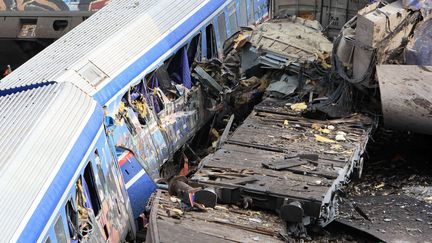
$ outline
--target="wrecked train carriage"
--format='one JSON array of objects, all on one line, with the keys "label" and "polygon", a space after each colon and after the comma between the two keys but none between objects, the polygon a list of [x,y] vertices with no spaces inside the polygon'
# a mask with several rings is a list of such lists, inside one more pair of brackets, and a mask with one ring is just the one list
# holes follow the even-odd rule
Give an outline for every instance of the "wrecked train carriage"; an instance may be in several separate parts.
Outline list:
[{"label": "wrecked train carriage", "polygon": [[[268,86],[267,91],[274,98],[266,98],[256,106],[243,123],[228,138],[225,130],[218,143],[217,151],[204,158],[189,182],[210,192],[207,199],[203,200],[198,190],[192,188],[189,192],[195,196],[183,197],[185,203],[191,205],[212,201],[214,192],[217,196],[217,202],[237,207],[271,210],[279,214],[282,221],[278,221],[277,226],[283,230],[273,231],[265,227],[247,227],[240,221],[224,213],[211,210],[205,213],[187,212],[160,201],[168,199],[157,196],[153,202],[148,235],[152,241],[156,237],[169,238],[169,229],[175,225],[180,224],[187,228],[189,240],[199,237],[251,240],[246,237],[249,231],[256,233],[260,237],[276,241],[287,232],[293,236],[305,236],[306,232],[305,225],[315,225],[324,226],[334,220],[338,213],[339,192],[343,185],[350,181],[351,175],[361,176],[364,150],[376,121],[365,115],[356,114],[349,110],[350,114],[338,119],[319,120],[304,117],[303,113],[308,108],[309,98],[320,97],[321,93],[314,90],[312,82],[307,84],[313,88],[307,92],[312,95],[303,96],[306,78],[299,81],[302,72],[293,75],[293,71],[279,66],[267,67],[258,61],[255,65],[265,74],[260,77],[251,77],[247,79],[239,80],[240,86],[257,88],[263,85]],[[256,45],[256,36],[268,34],[264,29],[277,29],[284,24],[283,20],[265,22],[251,34],[250,41],[243,41],[248,32],[243,32],[231,41],[232,46],[227,56],[239,55],[239,59],[243,61],[244,53],[254,48],[261,57],[267,55],[270,48],[288,63],[312,69],[317,68],[310,64],[318,60],[320,55],[331,50],[331,45],[322,35],[319,39],[310,36],[321,35],[312,29],[314,35],[306,35],[307,41],[328,44],[324,49],[294,46],[289,51],[286,43],[283,49],[273,44],[281,42],[285,43],[284,37],[290,38],[288,29],[266,45]],[[188,225],[214,214],[221,218],[216,222],[203,222],[200,227],[191,229]],[[215,224],[227,229],[232,227],[236,235],[208,229]],[[285,20],[297,28],[310,30],[308,26],[292,20]],[[247,76],[247,69],[257,67],[242,63],[241,70]],[[290,87],[282,91],[281,85],[276,83],[285,83]],[[242,102],[241,96],[237,96],[237,102]],[[284,229],[283,222],[288,223],[288,228]],[[272,75],[272,73],[282,73],[282,75]],[[277,76],[280,80],[271,80]],[[214,207],[213,203],[208,207]]]},{"label": "wrecked train carriage", "polygon": [[[248,15],[240,15],[235,1],[179,1],[175,0],[165,1],[144,0],[143,1],[114,1],[0,81],[0,88],[5,98],[16,93],[23,94],[19,99],[31,102],[33,98],[48,97],[46,103],[37,103],[37,109],[24,111],[26,120],[35,122],[30,127],[51,124],[55,130],[59,121],[51,113],[39,112],[45,109],[58,109],[58,114],[81,107],[73,105],[75,101],[87,108],[64,116],[77,115],[62,127],[72,140],[45,140],[52,137],[31,133],[30,136],[43,136],[44,140],[33,139],[22,141],[36,144],[40,141],[54,142],[66,150],[52,149],[56,158],[31,167],[35,150],[28,150],[28,160],[18,162],[26,165],[25,175],[30,173],[34,182],[22,177],[8,178],[20,172],[18,167],[12,167],[17,171],[2,175],[2,182],[29,186],[21,191],[32,192],[20,205],[5,204],[4,230],[0,234],[7,241],[89,241],[96,238],[100,241],[124,241],[135,237],[136,221],[143,209],[150,193],[155,189],[154,180],[160,177],[160,166],[167,162],[176,150],[184,144],[216,110],[212,109],[222,100],[213,97],[206,99],[207,86],[191,78],[190,67],[195,60],[203,61],[217,55],[221,42],[238,28],[237,16],[242,16],[241,23],[254,23],[262,19],[266,8],[265,1],[257,0],[240,9]],[[68,89],[46,93],[33,90],[62,86],[67,85]],[[16,198],[16,193],[5,184],[3,193],[6,198]],[[44,124],[39,124],[29,118],[37,118]],[[33,168],[44,172],[31,174]],[[67,98],[78,98],[71,102]],[[90,116],[92,122],[85,123]],[[56,171],[60,167],[68,170]],[[73,140],[75,147],[69,146]],[[74,156],[62,157],[70,153]]]},{"label": "wrecked train carriage", "polygon": [[[427,91],[432,89],[429,79],[432,62],[430,55],[429,33],[431,24],[430,13],[431,8],[428,3],[421,1],[404,1],[400,0],[385,4],[377,2],[359,11],[358,15],[346,24],[337,38],[333,49],[332,64],[336,72],[346,81],[351,83],[368,95],[371,100],[376,97],[379,101],[377,113],[383,113],[384,126],[391,128],[420,133],[431,134],[429,112],[431,104]],[[418,68],[413,65],[420,65],[425,68]]]}]

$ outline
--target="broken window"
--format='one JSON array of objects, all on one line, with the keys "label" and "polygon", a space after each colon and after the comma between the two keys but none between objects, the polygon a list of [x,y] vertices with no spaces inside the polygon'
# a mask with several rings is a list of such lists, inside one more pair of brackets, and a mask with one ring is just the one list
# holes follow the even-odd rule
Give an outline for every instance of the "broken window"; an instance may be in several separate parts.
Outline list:
[{"label": "broken window", "polygon": [[160,89],[160,84],[159,79],[156,73],[157,72],[153,72],[147,82],[147,87],[149,87],[149,91],[148,98],[149,102],[151,105],[150,107],[157,113],[158,113],[164,109],[164,96],[162,96],[163,92]]},{"label": "broken window", "polygon": [[61,215],[60,214],[54,226],[54,230],[57,242],[68,242],[66,234],[65,229],[63,222],[63,219]]},{"label": "broken window", "polygon": [[73,240],[78,240],[78,213],[74,205],[76,204],[74,203],[73,202],[71,198],[66,204],[65,207],[67,220],[69,232],[69,238]]},{"label": "broken window", "polygon": [[98,150],[96,149],[94,154],[95,158],[94,160],[96,164],[99,181],[98,183],[97,181],[97,186],[99,193],[98,193],[102,202],[104,199],[104,187],[106,186],[105,177],[103,172],[101,158],[100,158]]},{"label": "broken window", "polygon": [[188,58],[189,64],[191,64],[195,61],[201,62],[201,34],[198,34],[192,39],[188,46]]},{"label": "broken window", "polygon": [[90,164],[89,162],[84,171],[84,179],[82,185],[84,196],[86,197],[86,201],[84,204],[85,207],[93,210],[95,216],[98,215],[101,208],[101,204],[99,196],[97,191],[95,179],[92,168],[91,163]]},{"label": "broken window", "polygon": [[[130,89],[123,99],[125,104],[132,108],[135,113],[137,114],[138,120],[140,124],[145,125],[152,120],[152,115],[149,110],[149,106],[148,104],[154,102],[150,98],[152,97],[151,90],[147,88],[147,83],[143,80],[135,86],[130,88]],[[131,121],[127,121],[132,130],[134,130],[132,134],[136,134],[136,130],[131,128],[133,128],[133,124]],[[127,120],[129,119],[124,119]]]},{"label": "broken window", "polygon": [[217,57],[217,50],[216,39],[213,25],[211,24],[206,27],[206,50],[207,48],[206,56],[208,60],[212,59]]},{"label": "broken window", "polygon": [[[188,58],[187,51],[187,47],[183,47],[179,49],[179,50],[168,63],[168,72],[172,82],[176,84],[181,84],[185,87],[189,89],[192,88],[192,82],[189,63]],[[176,91],[181,92],[181,89]],[[175,86],[178,88],[180,87]]]},{"label": "broken window", "polygon": [[83,175],[79,177],[75,184],[75,197],[71,198],[65,205],[67,222],[69,231],[69,238],[75,241],[87,237],[89,233],[93,231],[93,227],[96,225],[94,221],[94,216],[98,215],[101,211],[101,202],[97,191],[94,174],[92,169],[91,162],[89,162],[84,170]]},{"label": "broken window", "polygon": [[[131,88],[122,100],[123,104],[119,109],[119,118],[124,120],[126,125],[134,137],[137,134],[135,121],[128,118],[127,114],[132,111],[138,116],[139,123],[143,125],[154,122],[155,118],[154,115],[159,113],[164,110],[166,106],[184,95],[193,85],[191,76],[190,63],[201,58],[201,33],[193,38],[189,44],[179,49],[176,54],[171,57],[157,69],[149,74],[139,83]],[[210,40],[212,40],[211,46],[216,50],[214,28],[208,33],[211,35]],[[215,55],[210,50],[211,55]]]}]

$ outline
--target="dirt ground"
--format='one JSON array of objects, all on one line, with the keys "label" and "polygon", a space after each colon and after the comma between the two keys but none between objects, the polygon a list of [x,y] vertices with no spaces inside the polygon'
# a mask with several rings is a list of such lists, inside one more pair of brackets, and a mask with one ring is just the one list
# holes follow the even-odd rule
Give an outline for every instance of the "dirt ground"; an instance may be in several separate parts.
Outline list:
[{"label": "dirt ground", "polygon": [[431,242],[432,230],[432,162],[431,146],[432,142],[431,136],[411,134],[380,129],[376,133],[368,146],[368,158],[365,162],[362,179],[349,183],[344,192],[345,196],[341,202],[339,219],[327,227],[325,231],[312,236],[313,241],[320,242],[375,242],[379,241],[392,242]]}]

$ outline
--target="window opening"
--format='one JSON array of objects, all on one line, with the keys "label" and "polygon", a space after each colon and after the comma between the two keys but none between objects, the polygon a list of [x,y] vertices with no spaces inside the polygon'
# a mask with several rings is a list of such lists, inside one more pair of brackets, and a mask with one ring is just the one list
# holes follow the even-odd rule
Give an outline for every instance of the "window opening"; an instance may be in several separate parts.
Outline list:
[{"label": "window opening", "polygon": [[195,61],[201,62],[201,34],[198,34],[193,38],[189,44],[188,49],[188,58],[189,64],[191,64]]},{"label": "window opening", "polygon": [[66,204],[65,208],[66,210],[66,215],[68,226],[69,231],[69,235],[70,239],[74,240],[78,240],[78,214],[73,205],[72,200],[71,198]]},{"label": "window opening", "polygon": [[54,226],[54,230],[56,237],[57,242],[67,242],[67,238],[64,225],[62,216],[60,215],[57,220]]},{"label": "window opening", "polygon": [[104,199],[104,188],[106,185],[106,183],[104,173],[102,167],[102,162],[97,149],[95,151],[95,161],[97,169],[98,176],[100,183],[101,184],[97,184],[100,198],[101,200],[99,201],[103,201]]},{"label": "window opening", "polygon": [[82,186],[83,192],[86,198],[84,199],[87,199],[83,202],[85,207],[93,210],[95,216],[99,214],[101,208],[101,204],[99,196],[97,191],[95,179],[92,167],[91,166],[91,162],[90,164],[89,162],[84,171],[84,179],[82,182]]},{"label": "window opening", "polygon": [[215,35],[214,28],[212,24],[211,24],[206,27],[206,34],[207,58],[209,60],[213,58],[217,57],[217,48]]},{"label": "window opening", "polygon": [[172,81],[177,84],[183,84],[183,86],[189,89],[193,88],[192,87],[192,82],[190,69],[188,57],[187,52],[187,47],[182,47],[175,55],[170,61],[168,67],[168,72]]}]

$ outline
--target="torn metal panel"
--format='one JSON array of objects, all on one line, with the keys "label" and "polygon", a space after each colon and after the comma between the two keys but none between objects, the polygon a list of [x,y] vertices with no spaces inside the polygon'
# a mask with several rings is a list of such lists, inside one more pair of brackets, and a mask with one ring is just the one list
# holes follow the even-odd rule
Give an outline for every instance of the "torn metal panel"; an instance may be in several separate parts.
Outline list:
[{"label": "torn metal panel", "polygon": [[279,98],[284,98],[294,93],[294,92],[298,87],[299,85],[298,76],[292,75],[282,74],[282,75],[275,77],[279,79],[271,83],[270,84],[266,91],[270,96],[270,97]]},{"label": "torn metal panel", "polygon": [[384,125],[387,127],[422,133],[432,134],[432,99],[431,95],[432,91],[432,66],[396,65],[379,65],[377,68],[377,77],[380,86],[381,100],[384,119]]},{"label": "torn metal panel", "polygon": [[[204,158],[201,168],[192,179],[200,184],[215,187],[220,202],[232,204],[241,203],[279,212],[286,222],[294,219],[288,214],[282,213],[283,208],[293,208],[290,204],[294,202],[299,203],[301,210],[296,212],[303,212],[302,217],[311,217],[313,221],[323,226],[333,220],[337,213],[336,193],[340,186],[347,182],[350,175],[359,164],[371,131],[373,122],[370,118],[359,114],[343,119],[323,121],[308,119],[301,117],[299,112],[294,111],[283,101],[271,99],[267,99],[255,107],[253,112],[218,151]],[[328,143],[318,141],[315,135],[320,134],[334,141],[336,134],[341,131],[347,133],[345,141],[336,141]],[[322,134],[322,130],[316,127],[329,127],[334,130],[325,130],[326,134]]]},{"label": "torn metal panel", "polygon": [[201,82],[207,87],[211,89],[218,95],[222,94],[223,92],[223,87],[200,66],[196,66],[194,70],[197,74],[199,77]]},{"label": "torn metal panel", "polygon": [[332,49],[332,44],[320,31],[321,27],[317,21],[312,21],[299,18],[291,18],[293,19],[274,20],[261,24],[258,28],[253,31],[251,39],[252,45],[260,50],[266,55],[268,54],[277,56],[284,59],[287,59],[289,63],[293,62],[298,63],[307,63],[315,61],[325,53],[330,53]]}]

